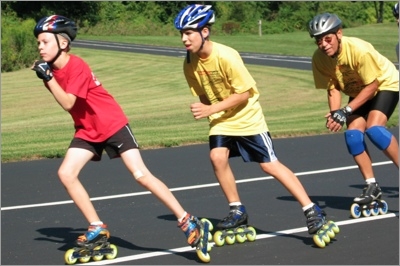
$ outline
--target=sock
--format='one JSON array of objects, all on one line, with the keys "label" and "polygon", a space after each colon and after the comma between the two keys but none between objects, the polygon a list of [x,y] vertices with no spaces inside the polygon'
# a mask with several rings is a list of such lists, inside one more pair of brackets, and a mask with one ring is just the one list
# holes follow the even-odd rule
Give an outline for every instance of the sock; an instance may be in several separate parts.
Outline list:
[{"label": "sock", "polygon": [[230,205],[228,206],[239,206],[243,204],[240,202],[232,202],[228,204]]},{"label": "sock", "polygon": [[181,223],[186,216],[187,214],[187,212],[185,211],[182,217],[178,219],[178,222]]},{"label": "sock", "polygon": [[365,180],[367,184],[374,183],[376,183],[376,181],[374,177],[373,178],[369,178]]},{"label": "sock", "polygon": [[302,208],[303,212],[307,210],[315,205],[312,201],[311,203],[303,207]]},{"label": "sock", "polygon": [[102,225],[104,223],[101,221],[98,221],[90,223],[90,225],[94,225],[94,226],[98,225]]}]

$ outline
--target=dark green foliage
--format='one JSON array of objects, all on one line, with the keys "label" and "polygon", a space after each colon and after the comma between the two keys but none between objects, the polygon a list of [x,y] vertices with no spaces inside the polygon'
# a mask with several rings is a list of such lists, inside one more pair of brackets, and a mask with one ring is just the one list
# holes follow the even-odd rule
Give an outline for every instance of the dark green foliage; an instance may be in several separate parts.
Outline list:
[{"label": "dark green foliage", "polygon": [[306,31],[308,22],[314,15],[324,12],[336,13],[342,20],[345,27],[353,27],[365,24],[396,21],[392,14],[392,8],[396,2],[358,1],[305,1],[301,2],[283,1],[201,1],[197,2],[191,1],[70,1],[66,2],[54,1],[2,1],[2,71],[12,71],[31,64],[33,58],[37,56],[36,43],[32,33],[35,22],[41,18],[53,14],[59,14],[73,19],[78,25],[78,34],[103,35],[156,35],[160,36],[177,34],[172,22],[181,9],[187,5],[196,3],[211,4],[216,12],[216,22],[213,28],[213,35],[259,34],[258,22],[262,21],[261,34],[275,34],[298,31]]}]

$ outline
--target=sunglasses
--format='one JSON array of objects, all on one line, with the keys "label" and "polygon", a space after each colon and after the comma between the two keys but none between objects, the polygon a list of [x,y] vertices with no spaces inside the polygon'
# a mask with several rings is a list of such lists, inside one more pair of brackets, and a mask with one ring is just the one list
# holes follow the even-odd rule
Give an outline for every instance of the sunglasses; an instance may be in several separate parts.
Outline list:
[{"label": "sunglasses", "polygon": [[316,38],[315,42],[318,46],[322,44],[324,42],[328,43],[329,44],[331,43],[333,39],[332,35],[328,36],[325,36],[321,38]]}]

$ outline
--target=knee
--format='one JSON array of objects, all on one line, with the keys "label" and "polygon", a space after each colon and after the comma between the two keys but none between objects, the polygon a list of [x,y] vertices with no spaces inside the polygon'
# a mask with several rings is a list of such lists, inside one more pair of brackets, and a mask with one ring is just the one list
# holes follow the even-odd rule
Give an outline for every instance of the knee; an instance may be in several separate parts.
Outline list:
[{"label": "knee", "polygon": [[213,165],[220,165],[227,161],[227,157],[224,153],[218,152],[217,152],[214,150],[213,149],[210,153],[210,159]]},{"label": "knee", "polygon": [[359,130],[346,130],[345,133],[345,139],[348,151],[351,155],[355,156],[360,154],[364,152],[366,148],[366,146],[364,138],[364,133]]},{"label": "knee", "polygon": [[64,168],[60,168],[58,171],[58,176],[63,185],[67,187],[67,186],[71,184],[77,179],[77,175],[73,174],[70,170]]},{"label": "knee", "polygon": [[385,127],[381,126],[373,126],[366,130],[366,134],[374,145],[381,150],[386,150],[390,144],[391,143],[392,135]]}]

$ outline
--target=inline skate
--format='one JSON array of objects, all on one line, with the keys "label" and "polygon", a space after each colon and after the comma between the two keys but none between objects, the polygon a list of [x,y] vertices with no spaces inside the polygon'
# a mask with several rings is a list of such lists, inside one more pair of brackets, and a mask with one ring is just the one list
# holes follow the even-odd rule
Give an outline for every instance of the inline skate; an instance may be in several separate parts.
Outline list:
[{"label": "inline skate", "polygon": [[388,210],[388,205],[385,201],[381,199],[382,191],[378,183],[370,183],[365,186],[361,195],[355,198],[354,197],[354,202],[351,206],[350,210],[352,218],[358,218],[362,215],[366,217],[371,215],[375,216],[381,214],[386,214]]},{"label": "inline skate", "polygon": [[201,261],[206,263],[210,262],[211,258],[208,252],[210,252],[212,247],[209,242],[212,238],[210,231],[212,231],[213,227],[211,222],[205,218],[200,219],[200,221],[197,217],[187,214],[180,224],[179,222],[178,225],[185,234],[188,244],[192,247],[196,247],[196,253],[198,257]]},{"label": "inline skate", "polygon": [[256,230],[252,227],[248,225],[248,215],[244,205],[237,206],[231,206],[228,216],[224,218],[218,223],[217,228],[218,229],[214,234],[213,239],[216,246],[222,246],[226,243],[230,245],[235,243],[235,241],[242,243],[246,241],[255,241],[256,237]]},{"label": "inline skate", "polygon": [[313,240],[316,245],[321,248],[324,248],[331,240],[337,234],[340,232],[339,227],[332,221],[326,221],[326,213],[320,209],[315,203],[314,205],[305,211],[304,213],[307,219],[307,223],[308,233],[313,236]]},{"label": "inline skate", "polygon": [[75,241],[76,247],[71,249],[67,250],[64,256],[65,262],[70,265],[75,264],[79,259],[79,262],[84,263],[88,262],[91,258],[95,261],[99,261],[103,259],[104,255],[108,259],[114,259],[117,255],[118,251],[116,246],[108,242],[110,235],[106,225],[102,224],[103,225],[90,225],[88,231],[83,235],[79,236],[79,238]]}]

